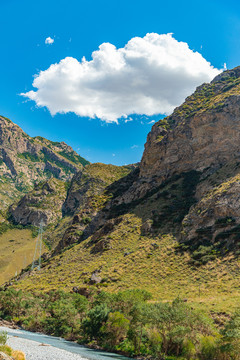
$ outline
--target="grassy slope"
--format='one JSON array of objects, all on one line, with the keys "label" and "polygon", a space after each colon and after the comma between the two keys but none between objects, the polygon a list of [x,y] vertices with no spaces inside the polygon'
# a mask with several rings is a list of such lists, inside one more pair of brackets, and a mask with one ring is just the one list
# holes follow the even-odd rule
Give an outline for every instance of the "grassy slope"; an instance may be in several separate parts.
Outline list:
[{"label": "grassy slope", "polygon": [[[32,238],[30,230],[18,230],[8,230],[7,232],[0,236],[0,284],[1,284],[10,279],[15,275],[16,271],[20,272],[22,269],[32,261],[35,247],[35,242]],[[67,191],[66,182],[53,178],[48,183],[56,190],[53,192],[41,197],[42,200],[37,203],[32,209],[40,209],[55,210],[60,219],[57,223],[50,224],[45,230],[45,243],[51,248],[55,246],[62,237],[72,219],[71,217],[65,217],[61,220],[61,212],[57,206],[59,201],[63,201],[66,196]],[[129,173],[131,167],[127,166],[120,167],[112,165],[107,165],[98,163],[85,166],[89,177],[100,178],[108,187],[108,185]],[[41,190],[45,183],[46,182],[42,182],[30,193],[36,197],[40,194],[41,196]],[[103,195],[96,196],[92,198],[98,205],[106,200]],[[14,240],[14,242],[9,242],[9,240]],[[26,264],[25,261],[25,253],[26,255]]]},{"label": "grassy slope", "polygon": [[109,164],[97,163],[92,163],[94,164],[87,165],[85,168],[88,174],[92,177],[101,179],[106,185],[110,185],[112,182],[116,181],[125,176],[130,172],[131,168],[130,166],[117,166]]},{"label": "grassy slope", "polygon": [[[216,311],[232,311],[237,304],[240,293],[240,261],[229,256],[224,259],[217,259],[199,268],[193,267],[189,264],[190,257],[187,253],[181,254],[176,251],[176,242],[172,236],[168,234],[155,238],[140,235],[141,219],[134,214],[124,215],[123,220],[111,235],[111,243],[112,249],[96,254],[91,254],[94,244],[89,246],[89,239],[56,257],[41,271],[17,284],[17,288],[38,291],[42,290],[46,291],[55,288],[61,288],[69,291],[75,286],[87,286],[92,272],[102,267],[101,276],[106,282],[101,283],[98,287],[110,291],[114,291],[129,288],[143,288],[153,293],[155,299],[162,299],[169,300],[179,296],[187,298],[191,301],[205,306]],[[153,247],[153,243],[157,244],[158,248]]]},{"label": "grassy slope", "polygon": [[[230,255],[224,258],[219,258],[200,267],[194,267],[191,263],[190,253],[186,252],[180,252],[175,237],[179,224],[178,215],[188,211],[184,206],[189,206],[182,201],[185,190],[190,194],[182,178],[178,178],[147,198],[120,217],[122,221],[110,232],[93,241],[91,237],[81,243],[53,258],[40,272],[36,272],[34,276],[26,277],[16,284],[16,288],[38,291],[60,288],[71,291],[74,286],[91,287],[89,283],[92,272],[101,268],[100,275],[103,281],[94,287],[111,291],[115,291],[128,288],[142,288],[151,292],[155,299],[162,299],[169,300],[179,296],[186,298],[197,306],[202,306],[215,312],[232,311],[237,304],[240,293],[240,263],[238,259]],[[144,222],[151,217],[152,210],[166,214],[160,222],[156,221],[153,233],[144,234],[141,227]],[[104,241],[108,250],[98,251],[97,246]],[[174,210],[173,206],[181,205]],[[170,208],[171,216],[167,213]]]},{"label": "grassy slope", "polygon": [[15,275],[16,271],[19,273],[23,267],[31,263],[33,259],[35,244],[36,240],[32,238],[32,234],[31,230],[25,229],[27,230],[11,229],[5,233],[0,236],[0,285],[6,281],[11,277]]}]

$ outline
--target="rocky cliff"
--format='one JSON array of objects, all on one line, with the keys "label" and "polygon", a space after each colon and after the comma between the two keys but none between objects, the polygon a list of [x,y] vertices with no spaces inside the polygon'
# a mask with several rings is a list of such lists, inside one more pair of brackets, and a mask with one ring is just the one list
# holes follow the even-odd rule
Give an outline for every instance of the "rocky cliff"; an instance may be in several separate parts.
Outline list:
[{"label": "rocky cliff", "polygon": [[82,158],[69,146],[63,142],[53,142],[41,137],[37,137],[33,138],[24,133],[22,129],[7,118],[0,116],[0,209],[4,210],[24,193],[33,189],[34,184],[46,180],[51,177],[66,181],[70,181],[74,174],[83,168],[88,162]]},{"label": "rocky cliff", "polygon": [[204,84],[197,88],[194,94],[188,97],[182,105],[174,110],[173,114],[154,124],[151,131],[148,136],[144,152],[140,166],[140,173],[138,179],[120,201],[125,202],[129,202],[145,195],[147,191],[169,179],[174,175],[194,170],[199,172],[208,174],[215,171],[234,159],[239,159],[240,155],[240,109],[240,66],[230,71],[226,71],[219,75],[210,84]]}]

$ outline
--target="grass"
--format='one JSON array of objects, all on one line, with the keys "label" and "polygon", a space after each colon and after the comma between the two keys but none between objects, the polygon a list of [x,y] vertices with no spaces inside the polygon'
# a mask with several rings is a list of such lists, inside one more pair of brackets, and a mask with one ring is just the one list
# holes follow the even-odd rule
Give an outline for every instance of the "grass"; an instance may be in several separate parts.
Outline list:
[{"label": "grass", "polygon": [[36,240],[32,236],[32,231],[28,229],[18,230],[20,229],[11,229],[5,233],[0,236],[0,285],[7,281],[14,276],[15,276],[16,272],[19,274],[21,270],[32,262],[35,248],[35,244]]},{"label": "grass", "polygon": [[[174,178],[145,196],[140,202],[136,202],[120,215],[116,213],[115,216],[118,220],[114,228],[107,233],[100,232],[76,245],[47,261],[41,271],[26,277],[15,284],[16,288],[37,292],[60,288],[71,292],[74,286],[92,288],[114,292],[125,289],[141,288],[147,290],[153,294],[155,300],[159,299],[169,301],[179,296],[188,300],[194,307],[203,308],[219,316],[227,316],[239,305],[240,285],[240,262],[238,257],[229,254],[224,257],[216,257],[198,267],[193,264],[190,252],[178,251],[178,243],[175,236],[179,231],[182,217],[189,211],[189,207],[194,201],[193,195],[196,184],[201,184],[197,173],[185,173]],[[100,268],[101,284],[90,285],[91,274]],[[147,220],[153,221],[152,231],[143,235],[142,224]],[[68,218],[59,225],[59,239],[69,219]],[[95,167],[96,174],[101,170]],[[188,202],[183,201],[187,198]]]},{"label": "grass", "polygon": [[28,277],[14,285],[18,288],[36,292],[59,288],[71,291],[74,286],[90,287],[89,282],[92,272],[101,268],[100,276],[104,280],[96,286],[100,289],[113,292],[125,289],[141,288],[150,291],[153,295],[155,300],[171,300],[179,296],[187,299],[196,307],[204,308],[217,313],[222,312],[232,312],[236,306],[240,305],[239,301],[240,289],[240,261],[230,256],[223,259],[216,259],[198,268],[190,265],[190,256],[187,252],[182,254],[176,251],[177,242],[171,234],[167,234],[157,237],[141,236],[142,219],[133,214],[125,214],[121,222],[112,233],[105,236],[111,246],[107,251],[98,252],[93,254],[93,249],[97,245],[88,239],[55,257],[39,272],[32,276]]},{"label": "grass", "polygon": [[199,114],[208,110],[215,111],[221,111],[225,105],[225,100],[230,96],[235,95],[239,95],[240,89],[240,79],[233,77],[229,77],[225,76],[227,77],[222,77],[221,81],[211,83],[207,84],[204,84],[185,100],[185,102],[174,110],[173,114],[160,121],[155,124],[158,126],[160,126],[167,130],[167,129],[171,129],[172,126],[181,126],[185,124],[188,119],[193,117],[197,113]]},{"label": "grass", "polygon": [[127,175],[130,171],[131,170],[129,166],[117,166],[109,164],[98,163],[94,163],[86,166],[86,170],[90,176],[95,178],[100,179],[107,185],[109,185],[114,182]]}]

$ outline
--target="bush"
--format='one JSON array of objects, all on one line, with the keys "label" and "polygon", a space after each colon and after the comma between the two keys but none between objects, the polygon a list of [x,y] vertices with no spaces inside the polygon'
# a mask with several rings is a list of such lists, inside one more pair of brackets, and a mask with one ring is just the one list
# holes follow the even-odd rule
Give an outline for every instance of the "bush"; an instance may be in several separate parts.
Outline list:
[{"label": "bush", "polygon": [[108,342],[110,346],[112,349],[118,344],[126,337],[129,327],[130,320],[129,322],[128,318],[127,320],[123,314],[117,311],[118,312],[109,313],[108,315],[108,319],[105,325],[103,326],[102,331],[108,335]]},{"label": "bush", "polygon": [[83,322],[83,326],[84,334],[92,340],[100,338],[102,334],[102,330],[101,332],[103,326],[107,320],[110,309],[105,305],[107,304],[101,304],[103,305],[98,305],[96,306],[87,313],[87,317],[85,318]]},{"label": "bush", "polygon": [[[188,339],[183,343],[182,355],[183,353],[184,357],[186,357],[187,360],[191,360],[195,355],[196,354],[196,350],[194,345],[192,341]],[[207,359],[210,360],[210,359],[211,358]]]},{"label": "bush", "polygon": [[201,338],[200,343],[199,356],[201,360],[217,360],[219,343],[217,343],[217,341],[218,339],[212,336],[206,336]]},{"label": "bush", "polygon": [[3,346],[0,346],[0,352],[2,352],[10,356],[11,356],[12,352],[12,350],[9,346],[5,345],[1,345]]},{"label": "bush", "polygon": [[7,332],[5,331],[1,331],[0,334],[0,345],[5,345],[7,341]]}]

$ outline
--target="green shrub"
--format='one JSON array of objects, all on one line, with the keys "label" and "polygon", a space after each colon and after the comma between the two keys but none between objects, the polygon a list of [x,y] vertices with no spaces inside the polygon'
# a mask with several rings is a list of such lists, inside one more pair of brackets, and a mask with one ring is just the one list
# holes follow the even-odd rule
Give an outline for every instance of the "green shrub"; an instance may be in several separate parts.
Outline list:
[{"label": "green shrub", "polygon": [[7,332],[5,331],[1,331],[0,334],[0,345],[5,345],[7,341]]},{"label": "green shrub", "polygon": [[[195,346],[191,340],[187,339],[186,340],[185,342],[184,340],[182,351],[183,356],[186,357],[187,360],[191,360],[195,356],[196,352]],[[208,360],[210,360],[209,358]]]},{"label": "green shrub", "polygon": [[85,318],[83,322],[83,326],[84,334],[91,340],[100,338],[102,334],[103,326],[106,323],[110,310],[105,304],[101,304],[96,306],[87,313],[87,317]]},{"label": "green shrub", "polygon": [[85,225],[90,223],[91,222],[91,218],[89,217],[82,217],[82,223],[85,224]]},{"label": "green shrub", "polygon": [[218,352],[219,345],[218,338],[211,336],[205,336],[200,339],[200,343],[199,356],[201,360],[217,360]]},{"label": "green shrub", "polygon": [[4,352],[3,353],[8,355],[10,356],[12,355],[12,351],[11,347],[10,347],[6,345],[0,345],[0,352]]}]

